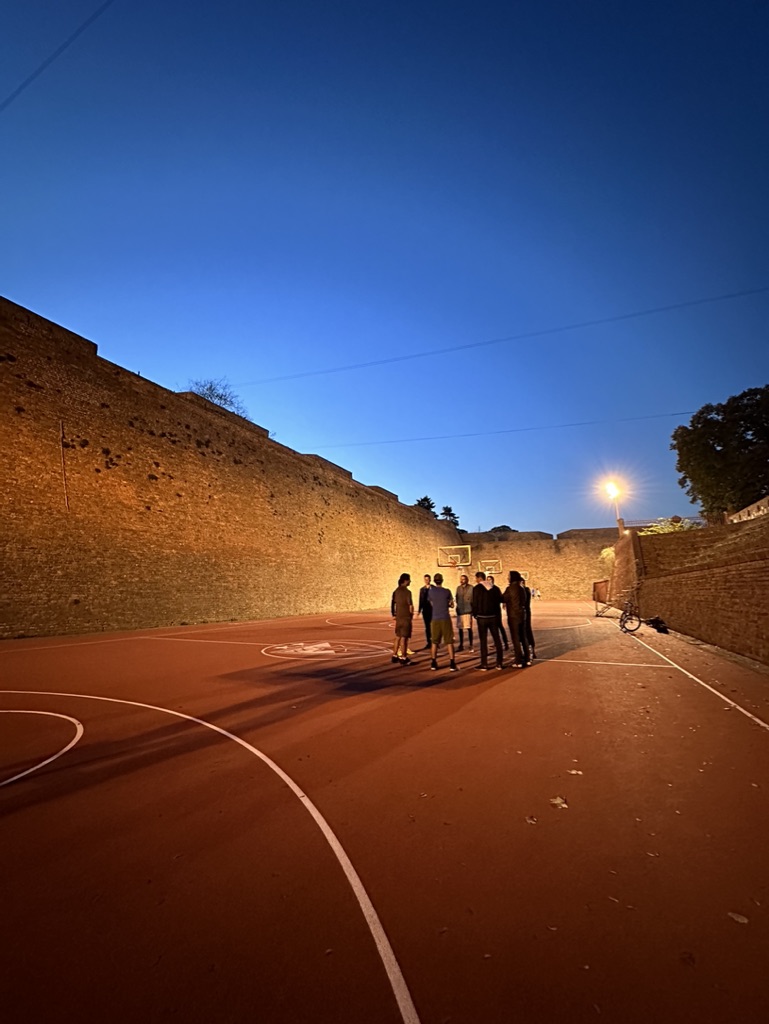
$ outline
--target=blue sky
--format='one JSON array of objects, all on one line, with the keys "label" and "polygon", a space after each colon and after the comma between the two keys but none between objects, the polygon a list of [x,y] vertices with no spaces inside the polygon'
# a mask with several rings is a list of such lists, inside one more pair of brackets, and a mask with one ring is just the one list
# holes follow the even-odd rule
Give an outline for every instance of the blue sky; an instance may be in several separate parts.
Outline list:
[{"label": "blue sky", "polygon": [[[628,520],[693,512],[677,481],[669,435],[692,411],[769,380],[769,292],[474,348],[464,346],[769,286],[769,9],[763,2],[647,2],[367,3],[290,1],[269,5],[191,0],[116,0],[2,112],[0,292],[97,343],[101,355],[176,391],[193,379],[227,377],[257,422],[297,451],[316,452],[411,503],[424,494],[453,507],[466,530],[500,525],[553,532],[612,524],[613,511],[595,495],[596,481],[613,472],[627,479],[620,510]],[[0,98],[8,96],[100,6],[85,0],[24,0],[4,12]],[[371,367],[320,372],[394,357],[417,357]]]}]

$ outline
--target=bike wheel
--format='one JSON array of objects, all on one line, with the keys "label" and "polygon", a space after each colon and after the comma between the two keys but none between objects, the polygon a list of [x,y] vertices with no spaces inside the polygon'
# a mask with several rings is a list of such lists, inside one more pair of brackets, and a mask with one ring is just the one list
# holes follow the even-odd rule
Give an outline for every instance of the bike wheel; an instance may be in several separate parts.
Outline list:
[{"label": "bike wheel", "polygon": [[620,628],[626,632],[634,632],[641,626],[641,617],[636,613],[631,612],[624,614],[620,621]]}]

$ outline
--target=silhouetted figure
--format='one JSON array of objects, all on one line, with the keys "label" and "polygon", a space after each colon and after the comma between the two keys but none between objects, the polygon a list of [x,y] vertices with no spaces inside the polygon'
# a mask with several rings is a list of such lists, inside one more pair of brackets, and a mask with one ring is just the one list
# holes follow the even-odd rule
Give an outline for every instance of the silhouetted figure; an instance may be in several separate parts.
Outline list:
[{"label": "silhouetted figure", "polygon": [[[508,637],[503,624],[501,610],[501,602],[500,605],[500,610],[497,624],[504,647],[506,651],[509,649],[509,644]],[[496,586],[494,576],[491,574],[487,574],[487,589],[491,589]],[[501,600],[501,590],[500,592],[500,602]]]},{"label": "silhouetted figure", "polygon": [[527,629],[528,612],[530,600],[529,593],[519,572],[512,570],[509,574],[509,584],[504,593],[503,599],[506,609],[511,638],[513,643],[515,662],[519,667],[525,667],[530,664],[530,656]]},{"label": "silhouetted figure", "polygon": [[478,571],[475,576],[477,582],[473,589],[472,613],[477,622],[480,644],[480,670],[488,671],[488,661],[487,638],[490,631],[494,642],[496,653],[496,669],[503,669],[503,650],[497,622],[500,612],[501,594],[498,587],[494,586],[490,589],[485,586],[486,574]]},{"label": "silhouetted figure", "polygon": [[414,611],[412,595],[409,586],[411,579],[409,574],[402,573],[398,582],[398,588],[393,592],[391,600],[391,613],[395,621],[395,637],[393,645],[391,661],[403,665],[411,664],[408,655],[408,643],[412,630],[412,623]]},{"label": "silhouetted figure", "polygon": [[431,645],[431,629],[432,607],[429,601],[428,594],[429,588],[431,584],[431,576],[427,574],[424,577],[424,586],[420,588],[418,608],[418,613],[422,616],[424,624],[426,638],[425,649],[430,649]]}]

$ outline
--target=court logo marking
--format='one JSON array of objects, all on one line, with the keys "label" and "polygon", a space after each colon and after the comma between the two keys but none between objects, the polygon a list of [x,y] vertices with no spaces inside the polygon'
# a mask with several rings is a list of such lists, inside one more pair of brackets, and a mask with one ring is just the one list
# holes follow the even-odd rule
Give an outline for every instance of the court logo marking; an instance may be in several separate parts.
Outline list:
[{"label": "court logo marking", "polygon": [[389,643],[381,641],[360,641],[354,640],[336,641],[299,641],[282,644],[272,644],[263,648],[261,653],[274,658],[294,660],[329,660],[372,657],[381,657],[389,648]]}]

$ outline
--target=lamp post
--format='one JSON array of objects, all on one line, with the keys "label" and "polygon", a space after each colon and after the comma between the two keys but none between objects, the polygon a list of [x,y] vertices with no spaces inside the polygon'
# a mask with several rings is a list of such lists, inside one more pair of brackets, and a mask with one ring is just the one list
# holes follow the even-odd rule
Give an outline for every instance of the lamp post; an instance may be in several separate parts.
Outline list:
[{"label": "lamp post", "polygon": [[618,499],[620,495],[620,489],[615,482],[610,481],[605,484],[604,489],[607,495],[614,505],[616,521],[619,535],[622,536],[624,528],[624,522],[620,516],[618,504]]}]

